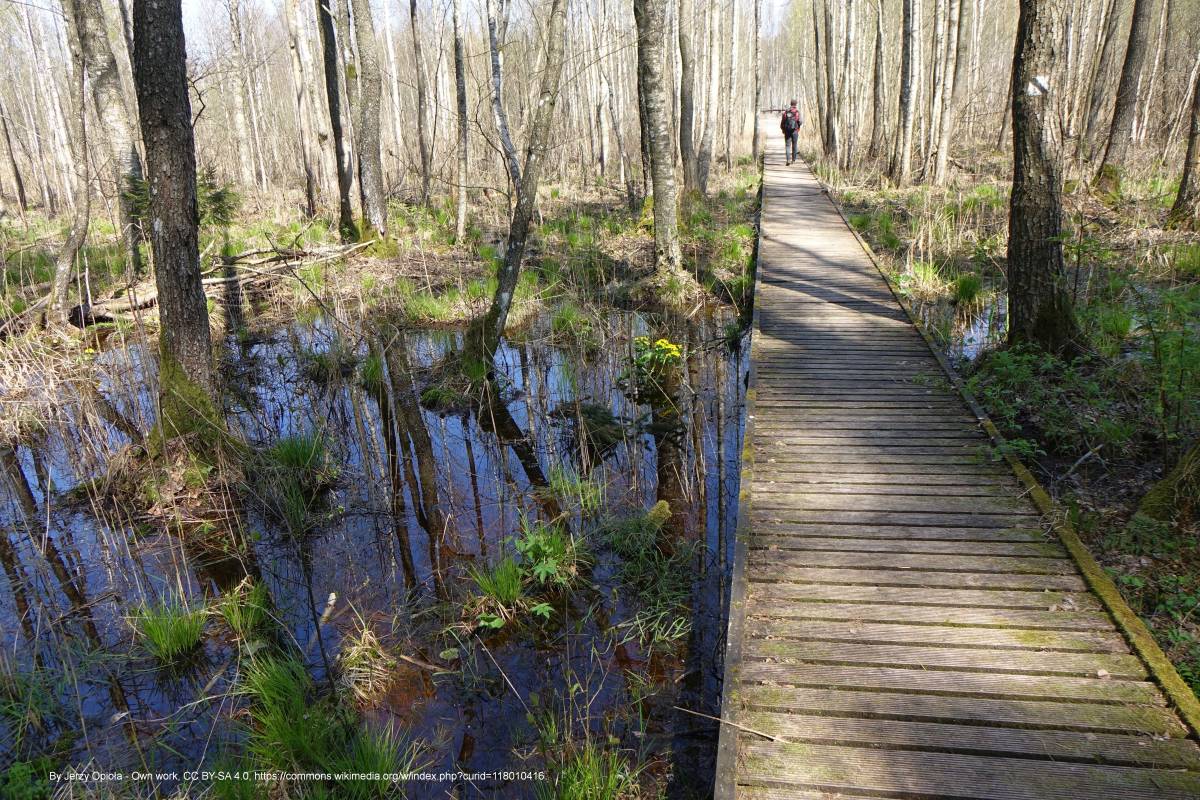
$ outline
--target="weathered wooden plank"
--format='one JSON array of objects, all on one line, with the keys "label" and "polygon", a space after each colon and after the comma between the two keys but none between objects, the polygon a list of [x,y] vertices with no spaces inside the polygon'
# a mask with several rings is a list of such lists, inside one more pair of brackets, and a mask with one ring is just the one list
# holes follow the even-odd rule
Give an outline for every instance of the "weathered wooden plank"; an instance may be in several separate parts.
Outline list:
[{"label": "weathered wooden plank", "polygon": [[915,480],[907,481],[888,480],[883,476],[857,476],[852,473],[778,473],[772,472],[770,478],[756,480],[753,485],[755,492],[770,493],[774,492],[787,493],[799,489],[803,491],[819,491],[832,494],[851,494],[934,495],[943,493],[954,496],[978,496],[993,497],[1009,486],[998,479],[980,479],[976,476],[935,475],[930,477],[937,479],[927,483]]},{"label": "weathered wooden plank", "polygon": [[836,511],[845,510],[859,512],[879,511],[888,512],[964,513],[973,515],[994,514],[1028,513],[1034,509],[1031,503],[1004,496],[979,497],[975,496],[959,497],[950,495],[936,496],[863,492],[838,494],[826,492],[781,491],[777,485],[775,491],[761,492],[757,481],[753,488],[753,502],[761,509],[785,508],[806,511]]},{"label": "weathered wooden plank", "polygon": [[1067,553],[1061,546],[1047,542],[985,542],[902,540],[792,536],[776,531],[769,532],[761,531],[751,546],[759,548],[799,551],[818,550],[850,552],[931,553],[950,555],[997,555],[1001,556],[1067,558]]},{"label": "weathered wooden plank", "polygon": [[822,688],[881,690],[973,697],[1048,700],[1065,700],[1094,703],[1157,705],[1165,706],[1165,700],[1154,684],[1147,682],[1106,678],[999,674],[987,672],[951,672],[896,667],[820,665],[747,659],[741,667],[742,681],[758,681],[769,684]]},{"label": "weathered wooden plank", "polygon": [[[751,637],[745,641],[744,656],[758,658],[788,659],[816,664],[832,664],[848,666],[884,666],[917,668],[931,670],[958,670],[1039,675],[1067,675],[1079,677],[1108,675],[1115,678],[1146,679],[1147,673],[1139,658],[1130,654],[1102,653],[1052,652],[1007,649],[961,648],[942,646],[916,646]],[[945,677],[952,686],[953,675]]]},{"label": "weathered wooden plank", "polygon": [[1184,771],[1136,768],[890,749],[871,749],[807,743],[775,743],[747,738],[739,744],[739,782],[769,785],[790,784],[833,791],[901,793],[905,796],[961,798],[965,800],[1080,800],[1084,798],[1120,798],[1124,800],[1193,800],[1200,795],[1200,776]]},{"label": "weathered wooden plank", "polygon": [[925,571],[936,571],[1044,574],[1076,574],[1074,562],[1069,559],[987,556],[953,556],[955,555],[816,551],[797,553],[788,551],[756,549],[750,552],[751,563],[769,562],[806,567],[837,567],[861,569],[868,568],[895,570],[911,569]]},{"label": "weathered wooden plank", "polygon": [[[1175,716],[1165,708],[1145,705],[1119,705],[1026,700],[1002,700],[874,691],[845,690],[745,684],[738,695],[740,707],[749,710],[834,714],[847,717],[875,718],[952,723],[969,723],[1017,727],[1184,737],[1186,731]],[[737,720],[739,711],[735,710],[732,717]]]},{"label": "weathered wooden plank", "polygon": [[957,572],[952,571],[936,572],[917,570],[834,568],[783,565],[766,558],[754,559],[753,567],[756,574],[768,575],[771,570],[787,569],[789,580],[849,585],[917,586],[928,587],[1021,590],[1039,591],[1045,590],[1084,591],[1084,583],[1078,575]]},{"label": "weathered wooden plank", "polygon": [[1062,631],[1038,629],[994,628],[942,625],[910,624],[902,622],[865,622],[778,618],[759,615],[757,607],[750,607],[751,615],[746,624],[749,635],[768,637],[908,645],[943,645],[955,647],[971,647],[1118,653],[1129,652],[1124,639],[1114,632],[1096,631]]},{"label": "weathered wooden plank", "polygon": [[861,602],[901,605],[974,607],[990,609],[1024,609],[1053,610],[1072,609],[1099,612],[1103,606],[1088,592],[1037,591],[919,588],[890,586],[781,582],[786,580],[787,570],[777,568],[768,572],[757,570],[750,577],[750,589],[755,590],[757,584],[774,584],[776,594],[800,601]]},{"label": "weathered wooden plank", "polygon": [[751,534],[756,538],[773,536],[866,539],[947,541],[1052,542],[1057,541],[1036,528],[966,528],[888,525],[861,525],[829,523],[793,523],[783,522],[762,511],[752,513],[751,519],[755,522],[756,531]]},{"label": "weathered wooden plank", "polygon": [[960,753],[964,754],[1013,756],[1056,761],[1098,762],[1116,765],[1200,768],[1200,748],[1190,740],[1157,738],[1149,736],[1083,733],[1069,731],[1035,730],[924,722],[910,722],[751,711],[739,715],[739,724],[791,741],[871,747],[875,746]]},{"label": "weathered wooden plank", "polygon": [[873,525],[890,524],[910,526],[983,527],[987,528],[1018,527],[1030,528],[1038,526],[1038,518],[1027,515],[1014,514],[988,514],[885,512],[836,511],[824,510],[799,510],[778,508],[771,511],[769,517],[783,522]]},{"label": "weathered wooden plank", "polygon": [[786,584],[764,582],[753,584],[748,596],[754,600],[753,613],[758,616],[791,619],[843,620],[859,622],[899,622],[907,624],[1012,628],[1031,628],[1053,630],[1116,630],[1106,614],[1094,611],[1039,610],[936,606],[899,606],[877,603],[845,603],[804,601],[791,597]]}]

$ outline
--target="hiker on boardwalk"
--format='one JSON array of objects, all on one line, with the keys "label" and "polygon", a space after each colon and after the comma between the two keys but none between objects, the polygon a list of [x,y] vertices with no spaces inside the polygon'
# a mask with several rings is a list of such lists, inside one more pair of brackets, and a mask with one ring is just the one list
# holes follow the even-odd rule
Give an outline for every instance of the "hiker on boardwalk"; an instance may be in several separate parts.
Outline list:
[{"label": "hiker on boardwalk", "polygon": [[798,106],[798,101],[793,98],[788,109],[784,111],[781,120],[781,130],[785,138],[785,154],[786,164],[789,165],[797,160],[798,134],[804,120],[803,115]]}]

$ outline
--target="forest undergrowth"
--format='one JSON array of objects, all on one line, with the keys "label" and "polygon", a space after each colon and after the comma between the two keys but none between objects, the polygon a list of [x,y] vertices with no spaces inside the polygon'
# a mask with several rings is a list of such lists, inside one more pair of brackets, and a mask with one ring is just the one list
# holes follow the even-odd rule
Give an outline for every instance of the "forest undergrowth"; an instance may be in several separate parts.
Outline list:
[{"label": "forest undergrowth", "polygon": [[1006,445],[1035,471],[1193,689],[1200,689],[1200,470],[1185,455],[1200,433],[1200,240],[1195,233],[1169,228],[1166,217],[1178,187],[1178,174],[1151,163],[1132,170],[1114,187],[1101,190],[1083,181],[1067,180],[1064,192],[1063,246],[1071,297],[1084,337],[1078,357],[1059,357],[1029,346],[1005,347],[1006,287],[1005,277],[1010,169],[1002,154],[982,152],[944,186],[921,185],[900,189],[881,186],[874,164],[844,172],[816,158],[818,175],[833,189],[850,222],[870,245],[897,291],[906,297],[1006,438]]}]

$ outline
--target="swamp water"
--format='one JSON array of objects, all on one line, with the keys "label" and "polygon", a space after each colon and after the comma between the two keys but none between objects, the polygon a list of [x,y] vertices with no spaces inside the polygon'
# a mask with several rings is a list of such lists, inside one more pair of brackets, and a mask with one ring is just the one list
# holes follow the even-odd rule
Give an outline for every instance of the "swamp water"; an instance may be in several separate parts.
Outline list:
[{"label": "swamp water", "polygon": [[[672,322],[619,311],[592,322],[589,345],[555,330],[547,314],[499,352],[500,395],[463,404],[437,388],[438,365],[459,347],[462,333],[445,330],[360,330],[326,318],[291,324],[258,341],[230,343],[224,369],[227,425],[260,453],[287,437],[317,439],[328,454],[328,494],[299,535],[257,493],[270,491],[251,465],[234,481],[240,490],[206,497],[206,468],[185,470],[172,495],[215,508],[212,516],[183,520],[153,488],[141,487],[122,503],[102,497],[96,486],[134,451],[130,439],[154,424],[153,361],[142,344],[107,348],[97,355],[100,394],[54,409],[55,423],[6,453],[0,520],[0,632],[0,767],[117,772],[178,772],[181,778],[79,785],[74,796],[194,796],[208,787],[181,779],[196,769],[255,769],[247,744],[257,725],[243,686],[261,641],[246,642],[217,610],[223,598],[264,588],[279,644],[303,663],[317,695],[333,695],[361,729],[401,731],[425,773],[468,773],[467,777],[405,783],[406,797],[555,797],[546,784],[505,773],[561,774],[589,750],[618,754],[617,766],[649,793],[691,798],[709,792],[717,731],[713,721],[674,708],[718,714],[748,368],[747,338],[728,344],[729,311],[717,309]],[[478,574],[505,562],[530,563],[528,535],[553,522],[574,544],[570,573],[524,578],[535,599],[507,616],[481,601]],[[135,631],[137,608],[164,601],[205,609],[202,645],[182,666],[162,667]],[[650,402],[632,387],[637,337],[665,338],[682,348],[668,387],[674,402]],[[660,499],[671,511],[651,552],[635,552],[624,537]],[[319,782],[291,786],[321,796],[370,796]],[[240,547],[215,522],[235,518],[246,538]],[[247,785],[212,795],[257,797],[263,788]],[[147,524],[146,507],[175,520],[178,525]],[[673,588],[647,584],[645,576],[672,576]]]}]

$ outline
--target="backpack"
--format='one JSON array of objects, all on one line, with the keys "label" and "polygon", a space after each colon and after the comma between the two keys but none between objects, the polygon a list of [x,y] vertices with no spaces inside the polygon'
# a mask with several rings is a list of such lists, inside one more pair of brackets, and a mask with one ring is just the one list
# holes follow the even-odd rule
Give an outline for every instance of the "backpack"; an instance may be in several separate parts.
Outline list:
[{"label": "backpack", "polygon": [[784,133],[789,135],[797,131],[801,125],[799,109],[789,109],[784,112],[781,122],[781,128]]}]

